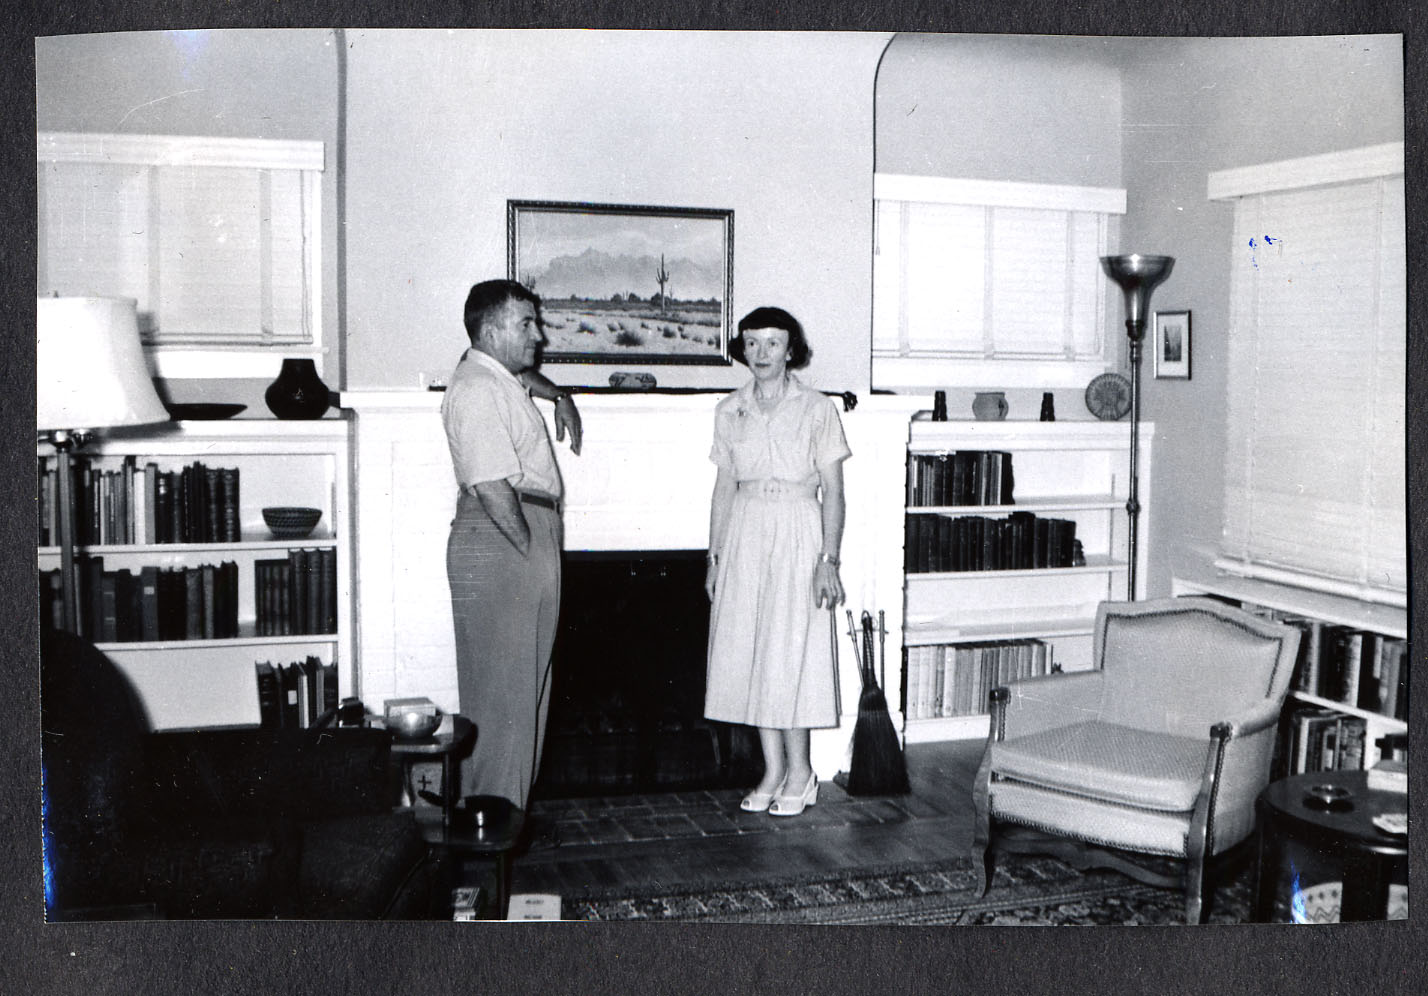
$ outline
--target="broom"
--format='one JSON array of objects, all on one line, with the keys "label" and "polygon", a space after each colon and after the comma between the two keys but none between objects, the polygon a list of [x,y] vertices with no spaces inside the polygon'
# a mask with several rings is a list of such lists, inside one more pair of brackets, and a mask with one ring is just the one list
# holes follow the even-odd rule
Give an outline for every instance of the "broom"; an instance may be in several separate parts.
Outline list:
[{"label": "broom", "polygon": [[[860,658],[862,685],[858,714],[853,737],[850,768],[845,789],[851,795],[886,795],[905,794],[910,790],[905,761],[883,692],[878,684],[873,667],[872,622],[870,614],[864,612],[862,618],[863,651]],[[849,612],[850,637],[852,633],[852,619]]]}]

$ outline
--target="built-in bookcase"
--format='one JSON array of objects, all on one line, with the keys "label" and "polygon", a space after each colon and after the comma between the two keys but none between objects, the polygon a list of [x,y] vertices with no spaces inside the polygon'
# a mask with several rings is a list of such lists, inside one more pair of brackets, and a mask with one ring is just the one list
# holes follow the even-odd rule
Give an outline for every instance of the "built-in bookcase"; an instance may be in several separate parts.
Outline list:
[{"label": "built-in bookcase", "polygon": [[[280,666],[313,658],[337,670],[340,695],[356,695],[352,609],[350,422],[343,416],[307,421],[248,419],[179,422],[97,434],[75,454],[94,486],[82,507],[93,510],[89,526],[78,532],[82,624],[86,635],[132,678],[155,729],[254,724],[261,722],[255,667],[261,661]],[[53,450],[42,442],[37,449],[40,612],[52,610],[51,582],[61,562],[52,513]],[[186,473],[187,520],[197,527],[181,534],[153,525],[157,476],[176,488]],[[263,507],[298,506],[322,510],[313,533],[301,538],[276,537],[262,519]],[[160,611],[142,585],[159,576],[186,589],[162,601],[166,623],[133,616]],[[291,565],[279,598],[267,576],[278,562]]]},{"label": "built-in bookcase", "polygon": [[[1388,734],[1407,734],[1409,668],[1407,609],[1229,574],[1208,572],[1203,575],[1173,577],[1172,590],[1175,595],[1215,597],[1260,615],[1296,625],[1302,632],[1300,657],[1286,703],[1280,748],[1281,774],[1291,773],[1304,761],[1305,747],[1319,756],[1308,760],[1308,771],[1338,766],[1370,768],[1381,759],[1377,742]],[[1342,744],[1323,740],[1330,729],[1337,737],[1352,736],[1352,743],[1346,755]],[[1315,712],[1323,715],[1328,723],[1312,722]]]},{"label": "built-in bookcase", "polygon": [[[1041,669],[1084,670],[1092,666],[1092,634],[1097,607],[1102,601],[1126,599],[1129,556],[1127,512],[1130,432],[1126,422],[938,422],[915,420],[910,423],[906,509],[903,708],[908,742],[979,737],[987,734],[986,686]],[[1145,578],[1150,514],[1151,446],[1154,426],[1143,422],[1140,430],[1138,578]],[[927,485],[926,474],[956,481],[970,472],[979,483],[987,480],[987,469],[991,468],[996,488]]]}]

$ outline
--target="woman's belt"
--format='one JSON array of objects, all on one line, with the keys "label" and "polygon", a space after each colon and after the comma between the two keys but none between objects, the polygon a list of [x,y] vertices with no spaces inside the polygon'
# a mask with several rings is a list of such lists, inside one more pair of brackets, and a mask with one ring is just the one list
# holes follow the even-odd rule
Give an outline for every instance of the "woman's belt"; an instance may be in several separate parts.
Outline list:
[{"label": "woman's belt", "polygon": [[770,499],[794,499],[817,498],[818,483],[795,482],[777,479],[740,480],[737,484],[739,492],[755,497]]}]

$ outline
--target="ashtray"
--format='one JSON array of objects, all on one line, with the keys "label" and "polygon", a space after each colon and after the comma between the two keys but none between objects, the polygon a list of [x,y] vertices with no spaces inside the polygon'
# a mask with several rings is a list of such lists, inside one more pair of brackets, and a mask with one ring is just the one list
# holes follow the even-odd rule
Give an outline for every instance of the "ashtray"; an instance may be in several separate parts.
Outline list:
[{"label": "ashtray", "polygon": [[1304,805],[1319,810],[1338,812],[1353,810],[1352,795],[1349,790],[1342,787],[1328,784],[1316,784],[1306,789],[1303,800]]}]

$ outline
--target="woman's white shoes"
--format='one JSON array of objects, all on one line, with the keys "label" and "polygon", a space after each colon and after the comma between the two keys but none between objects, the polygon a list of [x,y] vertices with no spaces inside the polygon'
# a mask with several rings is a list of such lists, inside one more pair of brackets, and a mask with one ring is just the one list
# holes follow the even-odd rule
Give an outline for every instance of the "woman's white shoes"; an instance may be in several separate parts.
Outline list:
[{"label": "woman's white shoes", "polygon": [[786,786],[780,786],[780,792],[774,795],[768,807],[768,813],[773,816],[796,816],[802,813],[806,807],[816,803],[818,786],[816,774],[811,774],[803,791],[795,794],[783,794],[782,789]]},{"label": "woman's white shoes", "polygon": [[755,791],[748,794],[741,800],[740,809],[745,812],[758,813],[768,811],[772,802],[782,792],[785,782],[781,781],[772,792],[763,792]]}]

